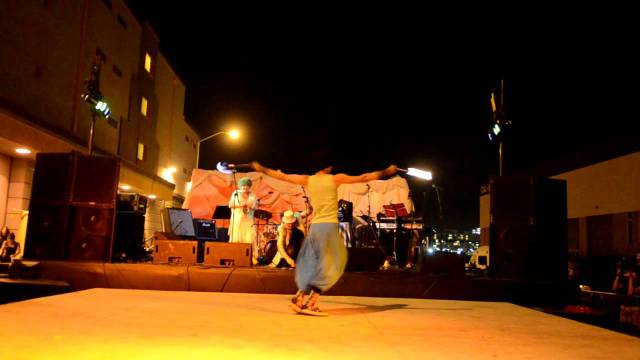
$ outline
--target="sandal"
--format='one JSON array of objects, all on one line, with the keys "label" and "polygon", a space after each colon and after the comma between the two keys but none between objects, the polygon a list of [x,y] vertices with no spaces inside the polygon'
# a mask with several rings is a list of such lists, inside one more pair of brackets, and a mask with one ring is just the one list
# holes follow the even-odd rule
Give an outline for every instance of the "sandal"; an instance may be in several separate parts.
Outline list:
[{"label": "sandal", "polygon": [[303,304],[304,302],[304,293],[302,292],[297,292],[295,296],[291,298],[291,301],[289,305],[288,305],[291,310],[297,313],[301,312],[304,306]]},{"label": "sandal", "polygon": [[315,306],[314,307],[310,307],[304,306],[300,313],[307,315],[316,316],[326,316],[330,315],[326,312],[321,311],[319,307]]}]

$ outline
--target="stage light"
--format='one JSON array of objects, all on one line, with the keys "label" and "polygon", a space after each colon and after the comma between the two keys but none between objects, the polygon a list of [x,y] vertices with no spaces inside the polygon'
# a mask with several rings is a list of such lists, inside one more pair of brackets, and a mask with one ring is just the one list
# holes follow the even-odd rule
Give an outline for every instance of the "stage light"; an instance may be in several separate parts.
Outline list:
[{"label": "stage light", "polygon": [[[106,118],[110,118],[111,110],[107,102],[100,100],[102,99],[97,99],[93,97],[88,93],[81,94],[81,98],[92,106],[92,110],[93,112]],[[102,96],[97,96],[100,97]]]},{"label": "stage light", "polygon": [[26,148],[16,148],[15,151],[16,153],[26,155],[31,153],[31,150],[30,150]]}]

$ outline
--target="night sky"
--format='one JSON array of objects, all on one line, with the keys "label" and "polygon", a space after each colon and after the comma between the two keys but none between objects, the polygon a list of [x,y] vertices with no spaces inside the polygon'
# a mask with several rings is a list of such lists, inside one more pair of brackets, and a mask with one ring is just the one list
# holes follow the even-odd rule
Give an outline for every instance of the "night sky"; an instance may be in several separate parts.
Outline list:
[{"label": "night sky", "polygon": [[[244,142],[234,145],[221,136],[201,144],[201,167],[213,169],[218,161],[244,163],[254,160],[286,172],[309,173],[303,164],[305,156],[319,147],[330,146],[339,156],[337,170],[352,175],[389,166],[430,168],[441,191],[443,218],[439,225],[466,230],[478,226],[478,199],[480,186],[498,172],[497,145],[488,141],[487,133],[490,116],[489,92],[505,79],[505,108],[512,125],[504,146],[505,173],[527,172],[564,159],[587,161],[597,153],[640,143],[637,130],[638,110],[631,105],[638,101],[638,73],[637,40],[630,44],[631,29],[625,29],[626,22],[601,16],[577,21],[564,14],[524,21],[525,16],[498,20],[478,17],[472,21],[451,14],[449,23],[437,13],[407,8],[347,9],[342,6],[333,8],[233,9],[185,1],[178,3],[132,0],[130,4],[139,19],[146,19],[159,35],[161,49],[187,87],[185,115],[202,137],[227,128],[231,118],[243,126]],[[428,221],[439,221],[432,185],[408,178],[417,208],[426,210]]]}]

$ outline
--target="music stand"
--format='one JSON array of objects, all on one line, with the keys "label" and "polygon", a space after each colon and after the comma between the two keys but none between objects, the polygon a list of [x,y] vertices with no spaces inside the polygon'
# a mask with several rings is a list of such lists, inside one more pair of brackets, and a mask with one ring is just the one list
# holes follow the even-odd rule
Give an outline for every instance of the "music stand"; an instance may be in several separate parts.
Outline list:
[{"label": "music stand", "polygon": [[399,217],[408,216],[409,214],[404,204],[403,203],[393,204],[393,203],[389,205],[383,205],[383,208],[385,212],[385,216],[388,217]]},{"label": "music stand", "polygon": [[215,209],[213,214],[212,219],[224,219],[229,220],[231,216],[231,211],[229,207],[230,206],[222,205],[218,205]]}]

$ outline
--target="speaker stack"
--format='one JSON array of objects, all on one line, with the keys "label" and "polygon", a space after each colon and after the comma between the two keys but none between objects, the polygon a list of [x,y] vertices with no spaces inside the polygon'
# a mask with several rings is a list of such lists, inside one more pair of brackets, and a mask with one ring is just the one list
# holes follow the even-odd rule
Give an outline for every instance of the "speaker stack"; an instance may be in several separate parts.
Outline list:
[{"label": "speaker stack", "polygon": [[140,262],[146,260],[148,256],[144,246],[144,231],[145,217],[147,206],[147,198],[141,195],[133,193],[121,193],[117,195],[114,234],[112,252],[112,260],[115,262]]},{"label": "speaker stack", "polygon": [[25,249],[25,257],[29,259],[50,260],[108,261],[111,257],[117,184],[119,175],[119,162],[112,158],[93,156],[73,152],[71,153],[37,153],[29,212]]},{"label": "speaker stack", "polygon": [[490,181],[490,233],[489,244],[490,272],[494,277],[536,280],[546,282],[561,282],[567,278],[567,198],[566,181],[520,175],[513,176],[494,177]]}]

